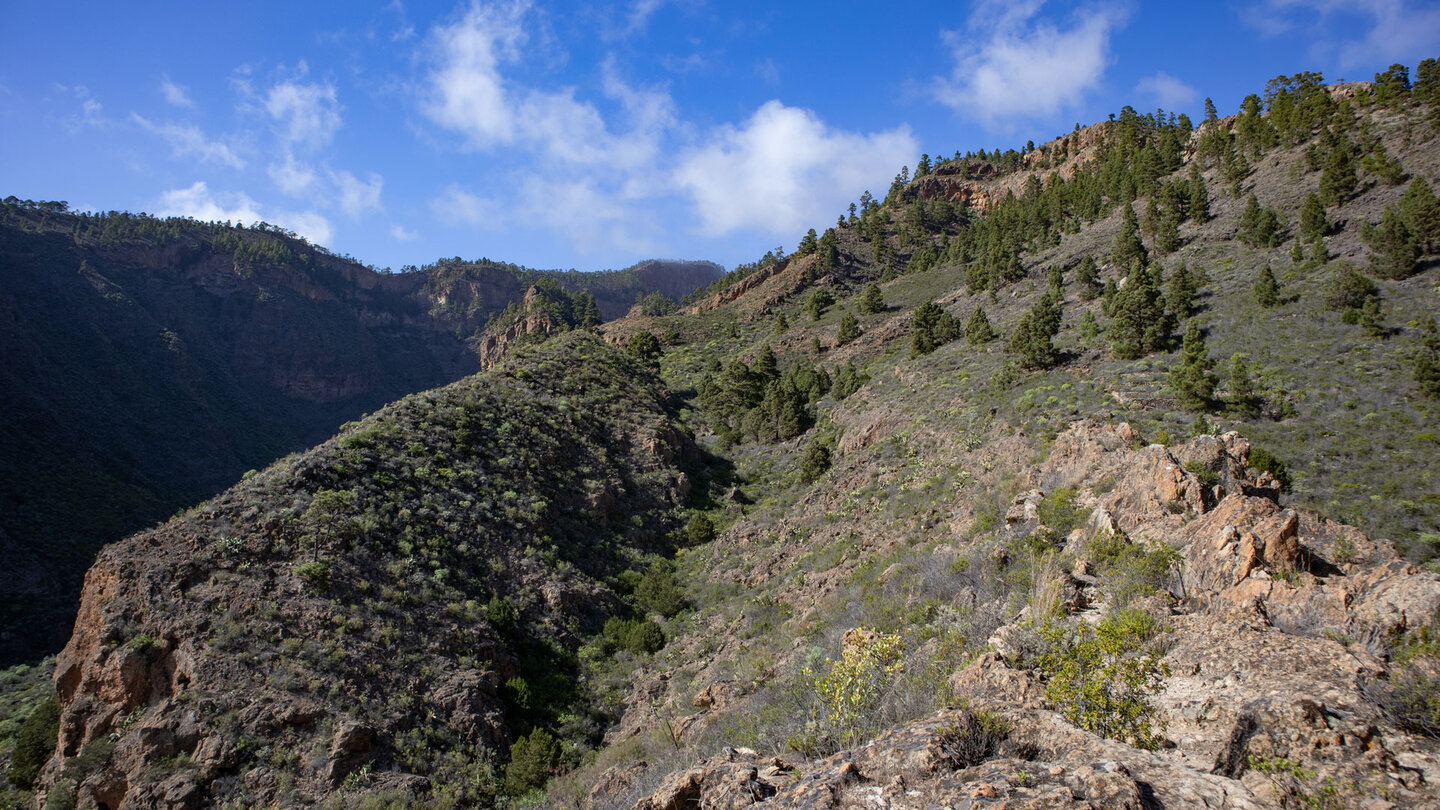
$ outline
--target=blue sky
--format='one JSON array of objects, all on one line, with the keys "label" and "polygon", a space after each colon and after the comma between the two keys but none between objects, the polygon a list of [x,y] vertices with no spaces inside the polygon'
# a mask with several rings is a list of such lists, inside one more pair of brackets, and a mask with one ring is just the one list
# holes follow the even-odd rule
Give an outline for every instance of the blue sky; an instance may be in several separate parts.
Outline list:
[{"label": "blue sky", "polygon": [[375,266],[421,265],[441,257],[491,258],[544,268],[613,269],[650,257],[711,259],[731,267],[781,245],[790,250],[807,227],[824,228],[866,189],[882,196],[897,171],[920,157],[1038,143],[1129,106],[1199,114],[1208,95],[1224,115],[1277,74],[1321,70],[1327,79],[1367,79],[1397,61],[1409,66],[1440,53],[1440,6],[1415,0],[1258,0],[1242,3],[1038,2],[718,2],[714,0],[624,0],[610,3],[462,2],[35,3],[0,0],[0,195],[67,200],[75,207],[276,223]]}]

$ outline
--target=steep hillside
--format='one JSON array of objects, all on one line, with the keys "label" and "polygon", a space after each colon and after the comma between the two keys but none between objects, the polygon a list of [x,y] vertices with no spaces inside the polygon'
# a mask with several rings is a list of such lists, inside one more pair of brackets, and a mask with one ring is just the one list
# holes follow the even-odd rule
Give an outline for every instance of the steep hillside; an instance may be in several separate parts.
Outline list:
[{"label": "steep hillside", "polygon": [[577,650],[612,619],[630,614],[616,578],[668,548],[679,510],[703,483],[698,452],[668,413],[667,395],[644,368],[586,335],[572,335],[512,361],[505,369],[402,400],[366,418],[315,450],[286,459],[162,526],[107,547],[88,575],[75,634],[57,662],[56,682],[63,709],[58,752],[41,777],[48,789],[100,807],[311,804],[325,797],[389,790],[417,791],[466,806],[488,803],[502,783],[496,756],[533,728],[561,729],[577,745],[607,720],[577,679]]},{"label": "steep hillside", "polygon": [[81,577],[101,544],[144,527],[227,486],[244,472],[328,437],[340,424],[395,398],[460,378],[480,367],[466,340],[539,280],[557,278],[578,290],[595,287],[602,312],[621,314],[639,297],[664,290],[673,296],[710,282],[719,271],[708,263],[649,263],[613,274],[547,273],[488,262],[450,262],[416,273],[382,274],[271,229],[248,229],[116,214],[101,217],[70,214],[55,204],[27,204],[11,199],[0,211],[0,335],[7,357],[0,376],[0,559],[13,574],[0,583],[0,662],[56,651],[68,634]]}]

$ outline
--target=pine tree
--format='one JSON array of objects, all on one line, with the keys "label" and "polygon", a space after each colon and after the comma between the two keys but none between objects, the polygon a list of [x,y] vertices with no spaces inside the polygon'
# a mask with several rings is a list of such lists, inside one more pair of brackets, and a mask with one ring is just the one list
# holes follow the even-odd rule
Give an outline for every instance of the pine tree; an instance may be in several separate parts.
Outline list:
[{"label": "pine tree", "polygon": [[1407,227],[1418,241],[1425,252],[1433,252],[1436,242],[1440,240],[1440,203],[1428,182],[1422,177],[1416,177],[1407,188],[1399,203],[1399,211]]},{"label": "pine tree", "polygon": [[1319,196],[1312,192],[1307,196],[1300,213],[1300,239],[1305,242],[1311,242],[1324,236],[1328,233],[1330,226],[1326,217],[1324,206]]},{"label": "pine tree", "polygon": [[881,291],[878,284],[871,283],[864,290],[858,304],[860,311],[864,314],[875,314],[885,311],[886,305]]},{"label": "pine tree", "polygon": [[1197,292],[1198,282],[1188,268],[1186,262],[1182,260],[1170,278],[1167,288],[1167,298],[1171,311],[1177,319],[1188,317],[1192,312],[1195,293]]},{"label": "pine tree", "polygon": [[1006,347],[1007,352],[1015,354],[1022,366],[1032,369],[1045,369],[1053,367],[1060,357],[1051,339],[1060,331],[1061,313],[1055,300],[1048,293],[1022,318]]},{"label": "pine tree", "polygon": [[1243,242],[1253,247],[1277,247],[1280,243],[1280,226],[1278,215],[1274,210],[1265,208],[1259,205],[1256,195],[1252,193],[1248,198],[1246,207],[1241,216],[1237,237]]},{"label": "pine tree", "polygon": [[1218,112],[1212,98],[1206,97],[1204,101],[1204,123],[1210,123],[1216,121],[1218,117]]},{"label": "pine tree", "polygon": [[761,350],[755,362],[750,368],[751,372],[758,375],[763,384],[779,377],[778,363],[777,358],[769,343],[763,345]]},{"label": "pine tree", "polygon": [[1229,363],[1229,371],[1224,400],[1226,412],[1238,419],[1253,419],[1259,415],[1259,402],[1254,390],[1248,364],[1243,354],[1236,353],[1231,356]]},{"label": "pine tree", "polygon": [[1128,204],[1122,204],[1122,228],[1112,244],[1111,263],[1122,268],[1128,268],[1137,260],[1143,265],[1147,260],[1147,252],[1140,238],[1138,220],[1132,206]]},{"label": "pine tree", "polygon": [[1430,315],[1425,322],[1414,357],[1413,366],[1414,377],[1422,395],[1434,399],[1440,399],[1440,334],[1434,317]]},{"label": "pine tree", "polygon": [[1167,348],[1173,328],[1171,316],[1166,312],[1166,300],[1159,290],[1153,274],[1140,265],[1134,265],[1125,283],[1114,295],[1109,332],[1113,353],[1120,359],[1135,359],[1151,352]]},{"label": "pine tree", "polygon": [[834,298],[830,291],[822,287],[813,291],[807,300],[806,309],[812,320],[819,320],[834,302]]},{"label": "pine tree", "polygon": [[1208,189],[1198,163],[1192,162],[1189,173],[1188,217],[1198,224],[1204,224],[1210,217]]},{"label": "pine tree", "polygon": [[1406,225],[1402,216],[1395,206],[1386,206],[1380,226],[1363,228],[1361,233],[1367,244],[1374,253],[1371,258],[1371,269],[1383,278],[1398,279],[1407,278],[1415,273],[1418,268],[1417,264],[1420,253],[1418,241]]},{"label": "pine tree", "polygon": [[1335,145],[1330,151],[1325,161],[1323,170],[1319,183],[1319,192],[1322,199],[1327,205],[1337,205],[1346,201],[1356,192],[1359,183],[1354,163],[1347,143],[1342,142]]},{"label": "pine tree", "polygon": [[817,234],[814,228],[809,229],[800,242],[795,253],[795,257],[803,257],[815,252],[817,248]]},{"label": "pine tree", "polygon": [[1099,280],[1098,271],[1094,259],[1089,255],[1084,255],[1081,260],[1076,273],[1075,280],[1079,290],[1079,296],[1082,301],[1091,301],[1098,297],[1104,289]]},{"label": "pine tree", "polygon": [[1278,283],[1268,262],[1258,276],[1253,286],[1256,302],[1263,308],[1272,308],[1278,305],[1280,300]]},{"label": "pine tree", "polygon": [[856,318],[853,314],[846,312],[842,317],[840,322],[836,340],[836,346],[843,346],[859,338],[862,334]]},{"label": "pine tree", "polygon": [[1192,322],[1188,327],[1184,336],[1180,357],[1169,373],[1169,386],[1178,406],[1186,410],[1204,412],[1212,407],[1216,380],[1211,371],[1213,363],[1208,356],[1203,336],[1198,326]]},{"label": "pine tree", "polygon": [[1388,336],[1388,330],[1383,323],[1383,314],[1378,296],[1366,299],[1358,311],[1357,322],[1366,332],[1370,337],[1381,338]]},{"label": "pine tree", "polygon": [[993,340],[997,337],[983,308],[978,306],[967,321],[964,331],[967,342],[977,346]]},{"label": "pine tree", "polygon": [[789,329],[788,317],[782,312],[777,314],[774,327],[774,334],[778,335],[782,334]]},{"label": "pine tree", "polygon": [[932,352],[941,345],[955,339],[961,332],[959,322],[938,304],[931,301],[919,306],[912,317],[911,328],[912,335],[910,353],[911,357],[917,357]]},{"label": "pine tree", "polygon": [[1063,273],[1058,266],[1053,266],[1049,269],[1047,278],[1049,290],[1058,299],[1063,299],[1064,287]]},{"label": "pine tree", "polygon": [[1079,327],[1079,334],[1082,341],[1088,345],[1095,345],[1097,338],[1101,335],[1101,331],[1098,321],[1092,312],[1087,311],[1082,316]]}]

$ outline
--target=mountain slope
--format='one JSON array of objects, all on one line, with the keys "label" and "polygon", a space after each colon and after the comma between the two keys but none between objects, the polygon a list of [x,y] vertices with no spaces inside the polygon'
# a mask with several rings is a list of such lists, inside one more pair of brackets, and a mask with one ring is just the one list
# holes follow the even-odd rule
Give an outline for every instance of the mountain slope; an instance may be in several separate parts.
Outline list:
[{"label": "mountain slope", "polygon": [[0,616],[5,616],[0,661],[58,649],[68,634],[80,577],[100,545],[148,525],[229,485],[245,471],[322,440],[344,422],[401,396],[451,381],[480,368],[465,340],[538,280],[556,278],[580,291],[594,287],[601,313],[621,314],[640,296],[663,290],[678,296],[710,281],[718,270],[707,263],[650,263],[609,274],[544,273],[496,263],[450,261],[416,273],[381,274],[272,229],[245,229],[117,214],[100,217],[71,214],[52,204],[26,204],[11,199],[0,214],[0,332],[7,354],[0,381],[0,555],[15,576],[0,584]]},{"label": "mountain slope", "polygon": [[161,527],[108,546],[89,574],[75,634],[57,662],[56,683],[64,708],[60,746],[46,778],[51,788],[109,807],[310,802],[339,793],[418,788],[471,806],[492,800],[499,781],[494,761],[519,735],[574,711],[572,735],[592,724],[574,679],[576,649],[627,609],[609,582],[668,544],[668,533],[688,496],[699,455],[667,413],[667,396],[643,368],[586,335],[570,335],[491,373],[389,405],[312,451],[282,461]]}]

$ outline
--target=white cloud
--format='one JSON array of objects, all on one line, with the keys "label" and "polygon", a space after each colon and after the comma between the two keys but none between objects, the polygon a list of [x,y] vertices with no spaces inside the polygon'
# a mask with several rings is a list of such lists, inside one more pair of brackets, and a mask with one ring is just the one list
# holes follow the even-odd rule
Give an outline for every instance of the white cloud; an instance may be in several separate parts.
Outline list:
[{"label": "white cloud", "polygon": [[1150,97],[1162,108],[1169,110],[1176,110],[1194,103],[1198,96],[1197,91],[1192,87],[1162,71],[1151,76],[1143,78],[1138,82],[1135,89],[1136,93]]},{"label": "white cloud", "polygon": [[688,195],[701,220],[701,232],[714,237],[749,228],[780,235],[790,235],[800,228],[819,225],[865,187],[888,183],[900,166],[914,158],[919,149],[907,126],[871,135],[831,131],[813,112],[767,101],[742,127],[725,126],[705,145],[684,154],[674,177],[675,185]]},{"label": "white cloud", "polygon": [[336,88],[330,84],[310,84],[286,81],[276,84],[268,92],[264,100],[264,109],[280,127],[280,135],[288,147],[300,146],[311,149],[316,149],[329,145],[342,123]]},{"label": "white cloud", "polygon": [[440,196],[431,201],[431,208],[439,219],[446,224],[453,226],[463,225],[491,230],[498,230],[503,226],[502,217],[505,210],[498,201],[486,199],[467,191],[457,184],[452,183],[445,188]]},{"label": "white cloud", "polygon": [[284,161],[270,164],[267,169],[267,173],[273,183],[286,194],[292,196],[299,196],[308,192],[315,186],[318,178],[314,170],[307,164],[296,160],[293,154],[286,154]]},{"label": "white cloud", "polygon": [[667,0],[632,0],[627,16],[627,22],[626,33],[631,33],[644,29],[650,17],[666,4]]},{"label": "white cloud", "polygon": [[1078,11],[1063,29],[1048,19],[1037,18],[1044,0],[1008,3],[1003,0],[986,0],[975,9],[965,31],[946,31],[944,37],[956,62],[951,77],[937,81],[935,99],[965,115],[977,118],[988,126],[1005,125],[1017,119],[1050,117],[1075,104],[1098,84],[1110,62],[1110,40],[1112,32],[1123,23],[1125,15],[1117,6],[1097,6]]},{"label": "white cloud", "polygon": [[514,138],[514,116],[499,69],[500,63],[517,58],[519,46],[527,39],[520,22],[529,6],[524,2],[514,2],[503,6],[491,6],[473,3],[467,13],[454,25],[437,28],[432,35],[438,54],[438,68],[429,76],[429,92],[423,108],[426,115],[441,125],[466,135],[471,147],[481,149]]},{"label": "white cloud", "polygon": [[391,235],[395,240],[404,242],[415,241],[418,237],[418,233],[407,229],[398,224],[392,224],[390,231]]},{"label": "white cloud", "polygon": [[160,216],[183,216],[202,221],[229,221],[253,225],[257,222],[266,221],[295,232],[313,243],[324,244],[330,240],[332,232],[329,222],[322,216],[312,211],[296,212],[277,210],[262,214],[258,203],[243,192],[211,192],[204,181],[198,181],[186,188],[174,189],[162,193],[155,213]]},{"label": "white cloud", "polygon": [[[1267,0],[1240,13],[1243,20],[1264,35],[1273,36],[1301,27],[1307,28],[1317,53],[1335,53],[1346,68],[1379,62],[1404,62],[1432,56],[1440,36],[1440,8],[1431,3],[1417,3],[1412,0]],[[1364,24],[1355,26],[1357,16]]]},{"label": "white cloud", "polygon": [[193,125],[183,125],[171,123],[157,124],[133,112],[131,118],[143,128],[161,137],[170,147],[174,156],[178,158],[194,158],[205,163],[215,163],[237,169],[243,169],[246,163],[238,154],[225,143],[207,138],[199,128]]},{"label": "white cloud", "polygon": [[193,101],[189,96],[186,88],[174,82],[167,76],[162,76],[160,88],[162,94],[168,103],[176,107],[191,108],[195,106]]},{"label": "white cloud", "polygon": [[378,174],[370,171],[365,181],[361,181],[348,171],[339,171],[330,173],[331,180],[337,188],[337,202],[342,212],[353,219],[358,219],[366,213],[381,208],[380,197],[384,179]]}]

